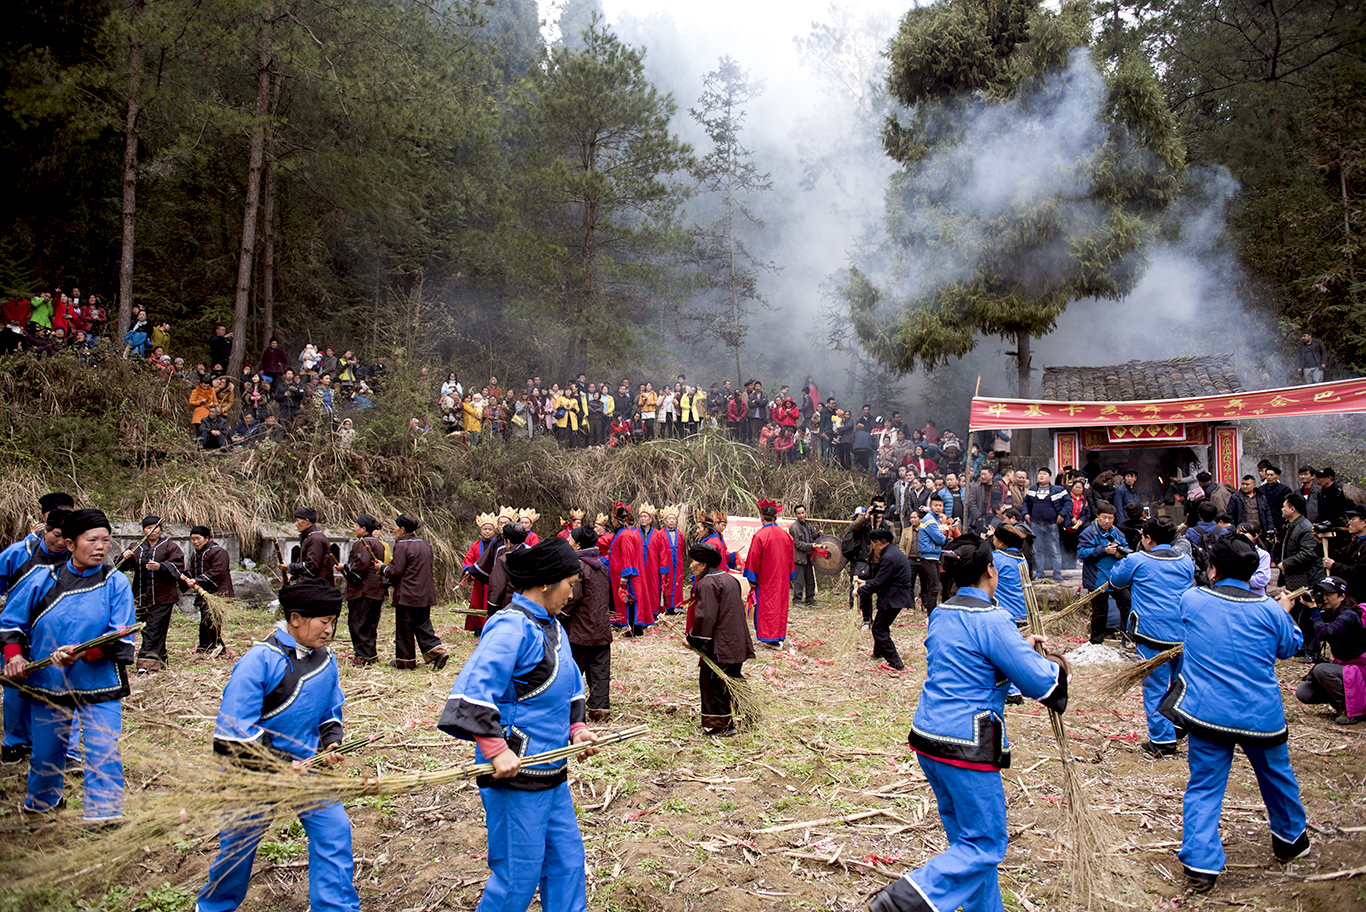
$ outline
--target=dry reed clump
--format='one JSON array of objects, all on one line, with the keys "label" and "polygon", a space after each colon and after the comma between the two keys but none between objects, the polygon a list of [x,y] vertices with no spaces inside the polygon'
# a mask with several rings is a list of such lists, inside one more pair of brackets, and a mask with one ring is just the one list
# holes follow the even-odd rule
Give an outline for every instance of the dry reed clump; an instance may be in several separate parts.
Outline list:
[{"label": "dry reed clump", "polygon": [[33,468],[23,465],[9,465],[0,480],[0,531],[6,543],[16,541],[26,535],[41,519],[38,498],[48,490],[44,477]]}]

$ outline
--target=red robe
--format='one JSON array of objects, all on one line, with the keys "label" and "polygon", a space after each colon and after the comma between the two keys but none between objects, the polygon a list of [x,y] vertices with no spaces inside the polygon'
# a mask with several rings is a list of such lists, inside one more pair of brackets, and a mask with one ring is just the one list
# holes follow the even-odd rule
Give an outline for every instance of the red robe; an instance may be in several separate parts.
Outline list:
[{"label": "red robe", "polygon": [[533,531],[528,531],[525,543],[528,548],[532,547],[540,542],[539,536]]},{"label": "red robe", "polygon": [[786,638],[792,579],[795,570],[793,538],[775,522],[765,524],[753,537],[746,553],[744,576],[752,583],[755,601],[754,611],[756,638],[770,643],[779,642]]},{"label": "red robe", "polygon": [[[609,566],[614,605],[613,624],[617,626],[647,626],[654,623],[653,613],[640,595],[641,583],[640,579],[644,566],[643,542],[638,528],[633,526],[620,528],[613,536],[609,554]],[[626,595],[632,597],[635,602],[627,602]]]},{"label": "red robe", "polygon": [[684,600],[684,584],[688,575],[689,562],[687,558],[685,537],[681,530],[673,530],[674,546],[670,548],[669,537],[671,532],[666,528],[657,530],[651,539],[647,551],[647,570],[652,563],[658,572],[662,591],[660,603],[661,610],[673,610],[681,606]]},{"label": "red robe", "polygon": [[661,583],[660,572],[661,564],[656,540],[659,536],[659,530],[652,527],[641,528],[639,526],[643,545],[644,566],[637,590],[638,597],[645,603],[644,607],[649,609],[651,620],[657,617],[661,610]]},{"label": "red robe", "polygon": [[[471,609],[487,612],[487,588],[485,584],[476,579],[472,579],[472,584],[470,600]],[[485,552],[488,546],[492,545],[492,540],[486,542],[482,537],[475,540],[468,550],[463,561],[463,567],[472,567]],[[472,614],[466,616],[464,629],[468,631],[480,632],[487,617]]]}]

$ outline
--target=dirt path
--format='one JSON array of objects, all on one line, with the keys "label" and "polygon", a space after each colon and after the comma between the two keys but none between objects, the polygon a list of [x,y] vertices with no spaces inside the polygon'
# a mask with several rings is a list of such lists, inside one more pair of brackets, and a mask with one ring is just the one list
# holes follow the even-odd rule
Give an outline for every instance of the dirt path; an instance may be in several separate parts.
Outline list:
[{"label": "dirt path", "polygon": [[[642,640],[614,644],[613,728],[647,722],[654,735],[574,765],[571,781],[587,846],[590,906],[594,911],[856,909],[882,884],[944,848],[932,795],[904,742],[923,676],[924,616],[905,617],[893,632],[910,670],[904,676],[881,670],[866,655],[871,639],[847,626],[845,613],[824,598],[818,608],[794,609],[787,651],[765,651],[745,668],[766,703],[766,720],[758,729],[724,741],[704,738],[697,723],[696,659],[681,645],[681,619],[666,618]],[[1112,816],[1122,838],[1114,853],[1131,874],[1108,906],[1129,909],[1366,910],[1366,876],[1312,883],[1305,876],[1361,867],[1366,846],[1366,818],[1366,726],[1342,728],[1325,712],[1297,706],[1290,695],[1305,668],[1282,664],[1291,728],[1291,755],[1314,831],[1315,851],[1288,867],[1275,864],[1252,770],[1241,756],[1235,762],[1222,827],[1231,865],[1210,898],[1188,898],[1175,855],[1186,772],[1184,760],[1149,761],[1136,748],[1146,735],[1138,691],[1105,708],[1075,701],[1068,717],[1093,807]],[[350,806],[362,908],[382,912],[475,908],[486,875],[483,819],[476,788],[464,784],[393,799],[364,799]],[[124,711],[129,816],[175,801],[189,770],[209,769],[209,733],[231,662],[191,658],[194,619],[176,616],[172,628],[173,670],[136,680]],[[349,734],[385,732],[385,740],[349,762],[380,774],[447,767],[470,759],[473,751],[433,727],[460,663],[474,647],[457,614],[442,611],[436,618],[456,653],[444,674],[350,667],[348,642],[338,643]],[[1005,773],[1011,845],[1000,875],[1008,910],[1071,910],[1063,864],[1059,763],[1046,716],[1035,703],[1007,710],[1014,767]],[[193,817],[174,832],[145,842],[136,863],[100,873],[80,888],[55,888],[18,906],[0,896],[0,910],[75,904],[116,912],[160,896],[149,912],[186,909],[218,847],[213,824]],[[244,911],[296,912],[308,908],[305,839],[283,825],[264,844]],[[46,841],[67,848],[81,838],[68,826],[30,831],[13,811],[23,794],[22,767],[0,770],[2,879],[35,874],[32,852]],[[263,613],[240,618],[230,639],[239,651],[270,628]],[[1077,692],[1100,670],[1082,669],[1073,684]],[[392,635],[392,615],[386,613],[380,643]],[[70,787],[73,807],[79,805],[79,784]],[[818,822],[857,815],[851,822]]]}]

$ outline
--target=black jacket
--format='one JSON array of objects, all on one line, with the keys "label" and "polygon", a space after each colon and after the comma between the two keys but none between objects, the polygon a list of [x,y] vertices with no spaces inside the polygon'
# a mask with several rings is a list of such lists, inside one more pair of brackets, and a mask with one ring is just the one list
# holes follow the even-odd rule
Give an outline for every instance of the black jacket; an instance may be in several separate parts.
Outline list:
[{"label": "black jacket", "polygon": [[861,593],[874,594],[878,596],[878,609],[893,609],[900,610],[909,609],[914,606],[914,577],[910,562],[904,553],[895,545],[888,545],[882,552],[875,574],[861,589]]},{"label": "black jacket", "polygon": [[1286,586],[1293,589],[1312,584],[1323,578],[1325,573],[1312,526],[1307,518],[1300,516],[1286,526],[1281,564]]}]

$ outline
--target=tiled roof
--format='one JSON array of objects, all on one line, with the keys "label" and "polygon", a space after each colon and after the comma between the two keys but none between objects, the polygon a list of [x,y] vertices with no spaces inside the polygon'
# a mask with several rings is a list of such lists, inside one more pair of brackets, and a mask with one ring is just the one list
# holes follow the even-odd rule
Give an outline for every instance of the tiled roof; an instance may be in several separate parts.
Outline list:
[{"label": "tiled roof", "polygon": [[1041,388],[1042,399],[1070,401],[1124,401],[1202,397],[1246,392],[1235,370],[1232,352],[1155,361],[1130,361],[1122,365],[1103,367],[1048,367],[1044,369]]}]

